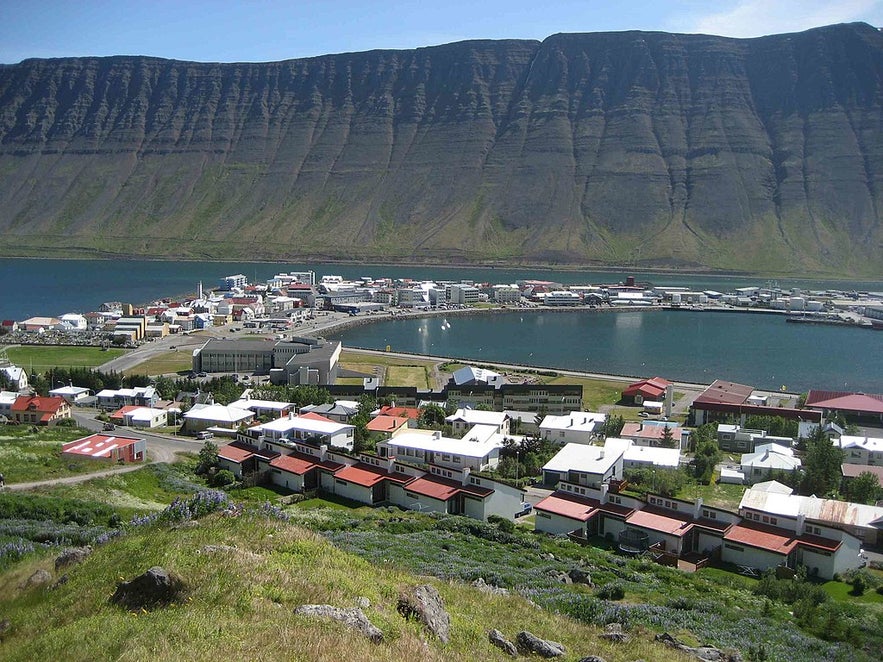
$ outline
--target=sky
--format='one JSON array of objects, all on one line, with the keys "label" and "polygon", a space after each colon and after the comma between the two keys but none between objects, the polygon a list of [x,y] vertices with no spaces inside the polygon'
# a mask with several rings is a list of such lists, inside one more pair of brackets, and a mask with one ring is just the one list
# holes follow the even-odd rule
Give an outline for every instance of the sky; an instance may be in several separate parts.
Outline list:
[{"label": "sky", "polygon": [[541,39],[559,32],[623,31],[636,29],[746,37],[797,31],[835,23],[861,21],[883,27],[883,0],[324,0],[0,0],[0,63],[15,63],[30,57],[141,55],[207,62],[270,61],[374,49],[406,49],[472,39]]}]

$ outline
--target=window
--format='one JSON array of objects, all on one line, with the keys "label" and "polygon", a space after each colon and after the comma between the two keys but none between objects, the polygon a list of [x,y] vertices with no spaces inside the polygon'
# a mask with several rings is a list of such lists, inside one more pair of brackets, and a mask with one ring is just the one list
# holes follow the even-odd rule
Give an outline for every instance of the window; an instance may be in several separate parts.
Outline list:
[{"label": "window", "polygon": [[452,462],[455,463],[461,463],[461,457],[456,455],[453,455],[452,458]]},{"label": "window", "polygon": [[337,479],[336,481],[335,479],[335,483],[339,485],[346,486],[348,483],[345,481]]},{"label": "window", "polygon": [[551,519],[551,515],[543,512],[536,512],[536,517],[547,519]]},{"label": "window", "polygon": [[773,525],[777,525],[777,518],[771,517],[770,518],[770,523]]},{"label": "window", "polygon": [[763,523],[768,524],[769,522],[769,517],[764,515],[762,518],[763,522]]}]

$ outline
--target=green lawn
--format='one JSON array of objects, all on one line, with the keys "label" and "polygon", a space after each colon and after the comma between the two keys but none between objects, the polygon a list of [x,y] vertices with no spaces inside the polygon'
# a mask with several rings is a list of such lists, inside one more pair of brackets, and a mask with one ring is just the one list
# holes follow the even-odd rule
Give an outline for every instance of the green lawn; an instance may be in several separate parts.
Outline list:
[{"label": "green lawn", "polygon": [[38,432],[32,432],[32,425],[10,425],[0,428],[0,468],[7,484],[37,481],[95,472],[114,467],[117,464],[108,460],[61,458],[62,444],[90,434],[88,430],[75,427],[37,427]]},{"label": "green lawn", "polygon": [[126,350],[111,348],[104,350],[99,347],[79,347],[30,345],[7,348],[6,353],[10,361],[28,371],[44,372],[54,367],[95,367],[107,362],[124,354]]},{"label": "green lawn", "polygon": [[822,589],[835,600],[842,602],[848,602],[856,604],[877,605],[883,605],[883,595],[876,592],[873,588],[869,588],[860,596],[856,596],[851,593],[852,589],[852,585],[839,581],[829,581],[822,584]]},{"label": "green lawn", "polygon": [[125,371],[125,374],[146,374],[152,376],[190,371],[192,368],[192,355],[190,351],[182,350],[171,350],[166,353],[155,356]]},{"label": "green lawn", "polygon": [[583,386],[583,404],[586,409],[592,411],[597,410],[600,405],[610,405],[615,403],[620,399],[622,390],[628,386],[628,382],[623,382],[574,377],[570,376],[560,376],[549,380],[547,384],[578,384]]},{"label": "green lawn", "polygon": [[301,509],[313,509],[328,508],[340,510],[351,510],[364,507],[369,508],[364,504],[334,495],[323,493],[321,497],[315,497],[296,503],[295,507]]},{"label": "green lawn", "polygon": [[700,496],[706,505],[733,511],[737,511],[746,487],[742,485],[722,484],[713,483],[709,485],[692,484],[688,486],[677,495],[680,498],[693,501]]},{"label": "green lawn", "polygon": [[416,387],[419,389],[427,389],[429,388],[426,370],[424,367],[406,366],[390,366],[387,368],[386,385],[391,386],[405,386]]}]

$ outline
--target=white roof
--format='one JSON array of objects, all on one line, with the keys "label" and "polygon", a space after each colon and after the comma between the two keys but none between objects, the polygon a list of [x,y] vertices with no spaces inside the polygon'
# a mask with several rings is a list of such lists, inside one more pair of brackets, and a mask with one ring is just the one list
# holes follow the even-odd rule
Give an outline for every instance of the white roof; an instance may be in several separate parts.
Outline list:
[{"label": "white roof", "polygon": [[248,420],[254,417],[254,412],[236,407],[217,404],[209,405],[203,405],[197,404],[184,414],[184,419],[203,420],[232,423],[237,423],[244,420]]},{"label": "white roof", "polygon": [[801,460],[793,457],[793,453],[780,453],[775,448],[781,448],[769,443],[761,450],[750,453],[742,454],[740,463],[743,469],[757,467],[774,470],[793,471],[797,469],[801,466]]},{"label": "white roof", "polygon": [[310,417],[294,416],[284,417],[261,425],[254,429],[261,431],[272,431],[284,434],[294,431],[299,431],[311,434],[329,435],[347,431],[354,428],[354,426],[333,421],[327,421],[317,420]]},{"label": "white roof", "polygon": [[458,409],[454,414],[446,417],[446,422],[452,422],[460,420],[464,421],[468,424],[476,425],[476,424],[500,426],[505,422],[506,414],[502,412],[498,412],[472,409]]},{"label": "white roof", "polygon": [[[562,473],[572,470],[589,473],[604,474],[624,455],[625,448],[613,443],[610,448],[576,443],[567,443],[542,469]],[[618,441],[624,441],[630,444],[630,440],[614,440]]]},{"label": "white roof", "polygon": [[472,381],[480,381],[487,382],[500,376],[498,373],[486,369],[469,366],[465,366],[453,372],[452,377],[456,385],[460,385]]},{"label": "white roof", "polygon": [[89,389],[84,387],[66,386],[64,387],[57,388],[49,391],[50,395],[60,396],[69,395],[79,395],[83,393],[87,393]]},{"label": "white roof", "polygon": [[496,448],[502,447],[504,436],[495,433],[488,436],[483,434],[475,437],[473,442],[471,435],[475,428],[464,439],[457,439],[440,436],[431,431],[414,430],[400,434],[384,443],[390,446],[428,451],[449,453],[466,457],[482,458]]},{"label": "white roof", "polygon": [[624,460],[627,462],[638,462],[651,463],[655,466],[674,468],[678,467],[680,459],[680,449],[676,448],[667,448],[632,445],[624,452]]},{"label": "white roof", "polygon": [[0,391],[0,404],[11,404],[17,399],[19,395],[17,392],[5,391]]},{"label": "white roof", "polygon": [[793,489],[777,481],[773,480],[774,481],[768,481],[756,483],[752,486],[753,490],[784,494],[793,494]]},{"label": "white roof", "polygon": [[596,426],[603,423],[606,419],[606,415],[601,413],[576,411],[565,415],[547,415],[539,425],[539,429],[544,430],[555,430],[553,431],[566,430],[592,432]]},{"label": "white roof", "polygon": [[746,508],[778,515],[794,517],[801,515],[816,521],[863,527],[883,527],[883,507],[879,507],[820,498],[776,493],[748,488],[743,495],[739,509]]},{"label": "white roof", "polygon": [[860,448],[872,452],[883,452],[883,438],[866,437],[845,435],[841,435],[841,437],[833,443],[844,450],[852,448]]},{"label": "white roof", "polygon": [[717,429],[718,435],[722,432],[733,433],[738,432],[741,426],[734,424],[719,424]]},{"label": "white roof", "polygon": [[231,403],[230,406],[231,406],[243,409],[250,409],[254,408],[259,409],[271,409],[281,411],[293,405],[290,403],[256,399],[246,398],[248,399],[241,399]]},{"label": "white roof", "polygon": [[150,421],[157,417],[166,415],[167,413],[165,410],[145,407],[141,407],[128,412],[125,415],[136,421]]}]

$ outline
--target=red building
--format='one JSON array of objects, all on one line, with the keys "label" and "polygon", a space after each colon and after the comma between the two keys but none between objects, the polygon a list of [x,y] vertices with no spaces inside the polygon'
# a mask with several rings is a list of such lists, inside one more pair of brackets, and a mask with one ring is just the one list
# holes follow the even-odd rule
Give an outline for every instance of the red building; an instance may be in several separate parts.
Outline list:
[{"label": "red building", "polygon": [[630,384],[627,388],[622,391],[622,401],[629,402],[640,405],[645,401],[661,401],[665,394],[667,388],[671,382],[660,377],[655,377]]},{"label": "red building", "polygon": [[96,433],[83,438],[66,443],[62,447],[62,455],[68,457],[83,457],[103,459],[109,459],[121,462],[143,462],[146,458],[147,443],[146,439],[112,434]]},{"label": "red building", "polygon": [[69,403],[61,397],[19,396],[11,406],[11,412],[12,420],[16,423],[30,423],[38,425],[54,425],[58,420],[71,418],[71,408]]}]

